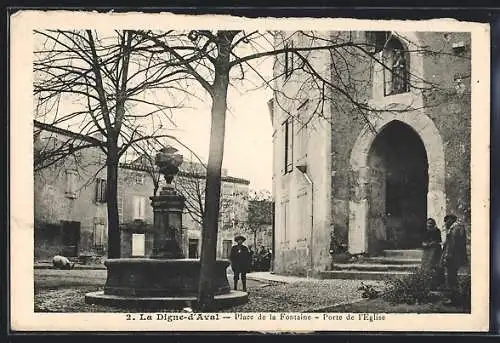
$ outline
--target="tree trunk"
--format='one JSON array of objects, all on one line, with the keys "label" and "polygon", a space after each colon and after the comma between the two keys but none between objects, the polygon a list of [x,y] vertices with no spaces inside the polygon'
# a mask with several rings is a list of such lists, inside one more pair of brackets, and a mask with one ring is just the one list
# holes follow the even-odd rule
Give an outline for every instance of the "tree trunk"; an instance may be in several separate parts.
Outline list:
[{"label": "tree trunk", "polygon": [[229,82],[229,74],[228,70],[219,71],[218,74],[216,68],[216,78],[214,83],[215,87],[211,112],[211,128],[209,152],[209,157],[207,166],[206,185],[205,192],[206,196],[205,201],[205,214],[203,220],[202,242],[200,259],[201,265],[198,300],[199,310],[203,312],[212,312],[214,309],[214,297],[215,291],[212,280],[216,261],[216,255],[220,202],[221,172],[224,148],[225,126],[225,122],[227,106],[227,90]]},{"label": "tree trunk", "polygon": [[226,110],[226,101],[225,97],[218,97],[214,102],[212,108],[212,116],[210,146],[209,157],[207,167],[206,185],[205,214],[203,221],[202,243],[201,250],[201,265],[199,291],[198,299],[201,312],[208,312],[213,310],[214,291],[212,281],[216,259],[216,255],[220,202],[221,173],[224,145],[225,122]]},{"label": "tree trunk", "polygon": [[256,249],[257,245],[257,229],[254,229],[253,233],[253,237],[254,249]]},{"label": "tree trunk", "polygon": [[153,175],[153,180],[154,186],[153,195],[156,196],[157,196],[158,191],[159,187],[159,183],[157,180],[156,182]]},{"label": "tree trunk", "polygon": [[108,229],[108,258],[120,258],[121,256],[120,250],[121,246],[121,234],[119,226],[118,206],[117,199],[118,164],[118,150],[116,146],[112,147],[108,147],[108,155],[106,164],[107,166],[107,197]]}]

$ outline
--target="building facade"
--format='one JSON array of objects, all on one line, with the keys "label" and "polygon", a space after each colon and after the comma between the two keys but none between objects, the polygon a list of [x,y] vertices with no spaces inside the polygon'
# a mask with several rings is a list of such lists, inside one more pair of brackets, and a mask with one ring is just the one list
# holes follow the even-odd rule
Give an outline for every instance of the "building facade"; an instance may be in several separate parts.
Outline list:
[{"label": "building facade", "polygon": [[[35,259],[47,259],[57,254],[62,254],[68,256],[76,256],[102,250],[105,246],[107,229],[107,212],[104,194],[106,171],[102,169],[104,158],[99,148],[90,148],[74,152],[71,157],[52,162],[48,167],[38,169],[35,163],[34,182],[34,253]],[[37,122],[35,122],[34,133],[34,142],[35,162],[38,154],[42,154],[46,151],[54,151],[66,144],[80,143],[91,138]]]},{"label": "building facade", "polygon": [[[353,46],[370,46],[372,50],[365,55],[345,52],[315,51],[310,54],[309,61],[327,81],[327,90],[322,96],[327,100],[319,116],[314,110],[314,91],[304,91],[304,75],[299,72],[289,73],[282,70],[298,63],[289,56],[280,57],[275,65],[276,87],[291,100],[286,100],[277,92],[271,104],[274,135],[273,195],[275,202],[276,241],[275,272],[287,274],[312,274],[329,269],[336,254],[347,250],[350,254],[379,255],[386,249],[416,249],[420,247],[426,219],[432,216],[442,230],[444,215],[450,213],[457,215],[470,232],[470,155],[471,151],[470,118],[470,33],[396,32],[324,32],[317,35],[326,39],[349,43]],[[297,46],[312,46],[310,37],[297,36],[286,41]]]},{"label": "building facade", "polygon": [[[47,260],[59,253],[69,257],[106,256],[107,241],[106,172],[104,167],[105,157],[100,148],[87,148],[79,151],[53,165],[46,168],[35,169],[34,178],[34,203],[35,207],[34,252],[35,260]],[[148,257],[152,255],[153,239],[153,211],[150,199],[156,188],[161,188],[165,182],[156,171],[136,161],[135,163],[120,164],[118,175],[118,207],[121,235],[121,257]],[[248,202],[249,181],[241,178],[231,177],[225,169],[222,176],[221,195],[221,214],[217,252],[218,258],[227,258],[233,242],[234,235],[243,232]],[[67,144],[69,140],[91,140],[91,138],[49,125],[35,122],[35,153],[48,148],[53,149]],[[183,250],[185,257],[198,258],[201,246],[201,221],[192,219],[198,215],[189,213],[195,208],[186,206],[183,216]],[[204,173],[194,173],[190,162],[185,163],[174,182],[190,185],[185,187],[179,187],[187,201],[199,198],[204,201]]]}]

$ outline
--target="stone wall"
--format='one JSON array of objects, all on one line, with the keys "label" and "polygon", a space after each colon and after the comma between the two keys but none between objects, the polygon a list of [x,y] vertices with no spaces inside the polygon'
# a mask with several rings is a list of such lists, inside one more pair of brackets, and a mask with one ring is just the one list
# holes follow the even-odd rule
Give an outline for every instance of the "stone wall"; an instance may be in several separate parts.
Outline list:
[{"label": "stone wall", "polygon": [[[433,36],[428,33],[421,34],[421,39],[435,49],[441,48],[446,57],[440,58],[440,62],[436,57],[430,56],[424,59],[424,67],[426,78],[430,78],[442,87],[424,94],[424,103],[427,107],[426,113],[436,124],[439,129],[444,144],[446,168],[445,180],[446,196],[446,213],[455,214],[466,226],[469,241],[468,250],[470,262],[471,200],[470,180],[471,176],[470,162],[471,154],[471,78],[471,66],[470,62],[471,52],[471,40],[470,33],[440,33]],[[461,46],[463,42],[464,48],[453,49],[453,45]]]},{"label": "stone wall", "polygon": [[[428,119],[419,121],[421,116],[429,118],[437,130],[440,140],[430,134],[424,138],[428,156],[438,156],[440,148],[444,153],[445,166],[441,166],[435,161],[430,161],[435,175],[443,175],[445,184],[443,195],[431,188],[428,197],[428,210],[442,227],[444,213],[455,213],[466,223],[470,223],[470,88],[468,76],[470,72],[470,40],[467,34],[459,33],[426,33],[410,34],[400,34],[408,42],[417,43],[409,46],[409,50],[416,50],[417,46],[426,51],[410,57],[412,72],[415,76],[420,76],[427,81],[435,82],[440,87],[429,91],[412,90],[409,96],[401,95],[386,97],[375,92],[382,86],[375,78],[368,78],[371,83],[371,90],[367,90],[365,95],[373,106],[385,106],[391,103],[413,103],[414,110],[403,112],[398,115],[380,113],[371,120],[375,127],[381,121],[385,123],[400,119],[425,136],[429,128]],[[354,186],[359,177],[352,169],[353,148],[362,135],[363,130],[367,131],[365,122],[348,110],[339,112],[339,104],[332,104],[332,185],[332,214],[335,237],[342,245],[348,245],[349,224],[350,220],[349,201],[360,195]],[[458,76],[464,78],[464,93],[457,94],[455,80]],[[452,49],[453,44],[465,42],[465,52],[458,53]],[[431,183],[439,187],[441,181],[430,179]],[[422,88],[428,88],[428,84],[422,84]],[[362,73],[363,66],[359,64]]]},{"label": "stone wall", "polygon": [[[276,93],[272,103],[273,137],[273,194],[276,205],[276,249],[275,272],[283,274],[304,274],[329,268],[331,259],[327,252],[331,246],[336,254],[347,248],[354,252],[367,252],[368,244],[367,235],[360,231],[369,230],[366,216],[370,210],[368,196],[370,189],[368,155],[376,134],[370,128],[378,132],[394,120],[404,123],[418,134],[426,150],[429,166],[429,191],[427,195],[427,214],[435,218],[442,229],[445,213],[455,213],[470,228],[470,36],[463,33],[399,33],[395,33],[410,52],[410,81],[414,86],[409,92],[387,96],[384,93],[384,68],[372,59],[353,54],[349,55],[351,78],[346,72],[346,51],[329,55],[313,54],[313,63],[329,66],[330,80],[341,89],[352,87],[352,99],[360,105],[366,104],[381,111],[360,113],[359,108],[341,92],[333,90],[330,99],[328,130],[307,127],[308,137],[304,145],[304,132],[294,131],[294,165],[306,165],[314,185],[313,225],[311,231],[311,196],[308,184],[299,171],[284,171],[284,135],[283,124],[289,115],[297,119],[309,110],[316,95],[301,84],[300,71],[294,76],[276,78],[274,86],[281,91]],[[365,42],[365,32],[331,32],[330,38]],[[283,74],[284,56],[279,56],[275,64],[275,75]],[[294,37],[294,44],[306,44],[304,38]],[[433,82],[439,87],[430,87]],[[322,141],[327,136],[330,142]]]},{"label": "stone wall", "polygon": [[[77,159],[67,159],[60,165],[40,170],[34,174],[34,196],[35,214],[34,247],[36,260],[49,260],[56,254],[64,253],[62,245],[63,221],[78,222],[80,226],[76,255],[106,255],[107,245],[107,208],[105,202],[96,201],[97,178],[106,180],[105,168],[101,169],[105,160],[103,153],[98,149],[86,149],[77,152]],[[150,198],[154,192],[154,186],[151,174],[143,168],[126,165],[121,165],[118,172],[118,205],[121,235],[121,257],[130,257],[132,253],[132,233],[145,234],[145,256],[151,256],[153,237],[152,231],[153,211]],[[248,192],[249,181],[227,176],[227,170],[224,170],[222,186],[222,198],[234,200],[224,202],[234,204],[231,209],[239,213],[236,217],[244,217]],[[189,238],[198,239],[201,247],[201,226],[192,220],[188,214],[184,212],[183,219],[184,236],[183,249],[187,257]],[[46,144],[48,139],[62,142],[66,136],[47,131],[43,131],[34,144]],[[241,229],[237,228],[232,231],[221,230],[218,246],[218,257],[223,255],[223,239],[232,241],[235,232],[240,233]],[[67,194],[67,170],[75,171],[75,194]],[[98,246],[95,235],[97,223],[104,232]],[[227,210],[221,220],[221,227],[234,216]],[[138,201],[143,202],[140,212],[136,209]]]},{"label": "stone wall", "polygon": [[[35,224],[34,231],[34,256],[36,260],[42,260],[51,259],[54,255],[63,253],[62,240],[62,225],[64,221],[80,222],[80,236],[77,242],[77,254],[91,254],[94,249],[93,243],[94,227],[97,218],[102,218],[107,221],[105,204],[96,202],[96,184],[93,176],[97,174],[99,178],[105,178],[105,170],[98,171],[103,157],[98,149],[86,149],[76,153],[76,157],[34,173],[34,220]],[[36,144],[45,144],[48,138],[60,142],[65,139],[58,134],[43,131]],[[67,194],[67,171],[75,171],[74,193]]]}]

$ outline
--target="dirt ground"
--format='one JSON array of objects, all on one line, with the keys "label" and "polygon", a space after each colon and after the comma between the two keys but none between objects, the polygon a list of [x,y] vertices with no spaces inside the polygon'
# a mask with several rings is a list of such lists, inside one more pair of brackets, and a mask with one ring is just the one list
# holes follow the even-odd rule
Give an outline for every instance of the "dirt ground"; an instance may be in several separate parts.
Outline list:
[{"label": "dirt ground", "polygon": [[[223,311],[230,312],[305,312],[325,306],[332,306],[340,303],[361,299],[358,289],[360,282],[355,280],[316,280],[284,284],[272,282],[268,283],[259,281],[248,280],[249,302]],[[103,306],[86,304],[84,300],[85,293],[102,290],[106,279],[106,270],[62,270],[40,269],[35,271],[35,311],[40,312],[132,312],[136,309],[122,309]]]}]

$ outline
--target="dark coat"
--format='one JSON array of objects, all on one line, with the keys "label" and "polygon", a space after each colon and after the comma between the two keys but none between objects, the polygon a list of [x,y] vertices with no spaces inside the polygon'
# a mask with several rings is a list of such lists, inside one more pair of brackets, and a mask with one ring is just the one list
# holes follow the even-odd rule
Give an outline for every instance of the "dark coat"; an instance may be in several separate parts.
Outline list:
[{"label": "dark coat", "polygon": [[244,245],[235,245],[231,247],[230,257],[231,265],[234,272],[247,273],[250,268],[251,256],[248,248]]},{"label": "dark coat", "polygon": [[467,264],[466,232],[464,226],[456,222],[451,225],[451,226],[447,234],[443,249],[442,258],[442,263],[446,266],[458,268]]},{"label": "dark coat", "polygon": [[422,265],[423,270],[431,270],[439,266],[440,259],[442,254],[441,243],[441,231],[437,228],[426,231],[424,237],[422,244],[423,248]]}]

